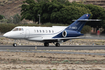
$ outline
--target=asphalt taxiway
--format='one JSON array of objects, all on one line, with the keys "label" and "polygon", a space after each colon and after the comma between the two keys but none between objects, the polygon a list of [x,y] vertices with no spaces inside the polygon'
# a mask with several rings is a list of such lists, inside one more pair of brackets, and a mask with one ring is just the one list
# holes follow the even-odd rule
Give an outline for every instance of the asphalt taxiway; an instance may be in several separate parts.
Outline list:
[{"label": "asphalt taxiway", "polygon": [[[85,46],[87,45],[82,46],[78,45],[80,46],[75,45],[63,46],[58,47],[52,46],[47,47],[41,46],[20,46],[14,47],[10,45],[0,45],[0,51],[13,52],[29,52],[38,53],[36,52],[41,53],[52,53],[65,54],[79,54],[92,55],[96,55],[105,56],[105,54],[103,53],[92,53],[78,52],[65,52],[51,51],[45,51],[48,50],[105,50],[105,45],[99,45],[95,46],[97,45]],[[90,36],[88,37],[86,36],[81,39],[105,39],[105,36],[99,36],[101,37],[94,36]],[[0,37],[3,37],[1,34]]]},{"label": "asphalt taxiway", "polygon": [[100,46],[102,45],[99,45],[95,46],[97,45],[85,46],[79,46],[73,45],[75,46],[62,46],[58,47],[52,46],[47,47],[41,46],[19,46],[15,47],[11,46],[0,46],[0,50],[105,50],[105,45]]},{"label": "asphalt taxiway", "polygon": [[99,50],[103,50],[104,49],[105,51],[105,46],[64,46],[58,47],[52,46],[48,47],[38,46],[19,46],[15,47],[9,46],[0,46],[0,51],[7,52],[25,52],[38,53],[52,53],[56,54],[54,53],[59,54],[77,54],[81,55],[79,54],[88,55],[94,55],[105,56],[105,53],[91,53],[87,52],[89,53],[83,52],[71,52],[57,51],[49,51],[52,50],[97,50],[95,49]]}]

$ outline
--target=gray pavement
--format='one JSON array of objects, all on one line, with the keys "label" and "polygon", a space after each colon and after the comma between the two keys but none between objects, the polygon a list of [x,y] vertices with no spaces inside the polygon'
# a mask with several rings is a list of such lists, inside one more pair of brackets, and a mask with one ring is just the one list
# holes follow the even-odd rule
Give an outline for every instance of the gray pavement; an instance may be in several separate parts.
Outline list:
[{"label": "gray pavement", "polygon": [[57,51],[47,51],[50,50],[81,50],[79,49],[84,50],[94,50],[99,49],[97,50],[104,49],[105,51],[105,46],[66,46],[56,47],[52,46],[48,47],[38,46],[39,47],[31,46],[19,46],[15,47],[9,46],[0,46],[0,51],[13,52],[25,52],[38,53],[52,53],[56,54],[54,53],[61,54],[77,54],[81,55],[79,54],[90,55],[94,55],[105,56],[105,53],[91,53],[87,52],[89,53],[83,52],[71,52]]},{"label": "gray pavement", "polygon": [[52,46],[47,47],[41,46],[19,46],[15,47],[11,46],[0,46],[0,50],[105,50],[105,46],[103,45],[104,46],[98,45],[100,46],[93,46],[95,45],[91,46],[77,46],[73,45],[75,46],[62,46],[58,47]]}]

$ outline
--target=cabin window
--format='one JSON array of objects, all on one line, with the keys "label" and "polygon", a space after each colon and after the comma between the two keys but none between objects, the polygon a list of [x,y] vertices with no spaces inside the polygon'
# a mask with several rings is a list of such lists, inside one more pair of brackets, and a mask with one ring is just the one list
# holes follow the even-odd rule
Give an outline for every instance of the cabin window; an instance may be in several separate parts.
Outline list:
[{"label": "cabin window", "polygon": [[41,30],[40,31],[41,33]]},{"label": "cabin window", "polygon": [[37,31],[38,33],[38,30]]},{"label": "cabin window", "polygon": [[43,31],[44,33],[44,30]]}]

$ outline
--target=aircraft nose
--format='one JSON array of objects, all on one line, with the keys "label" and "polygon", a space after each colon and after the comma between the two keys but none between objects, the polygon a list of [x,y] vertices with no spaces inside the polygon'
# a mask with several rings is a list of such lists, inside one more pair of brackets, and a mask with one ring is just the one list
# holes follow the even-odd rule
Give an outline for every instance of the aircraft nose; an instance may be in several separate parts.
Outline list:
[{"label": "aircraft nose", "polygon": [[8,32],[3,35],[5,37],[10,37],[10,33]]},{"label": "aircraft nose", "polygon": [[7,37],[8,37],[8,34],[6,33],[2,36]]}]

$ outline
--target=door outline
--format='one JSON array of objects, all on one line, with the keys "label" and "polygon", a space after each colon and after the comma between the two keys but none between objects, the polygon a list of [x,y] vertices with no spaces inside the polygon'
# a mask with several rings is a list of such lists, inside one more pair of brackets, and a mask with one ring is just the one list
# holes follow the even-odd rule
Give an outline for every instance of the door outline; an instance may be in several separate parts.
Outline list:
[{"label": "door outline", "polygon": [[25,34],[25,38],[29,38],[30,32],[28,29],[26,29]]}]

